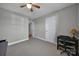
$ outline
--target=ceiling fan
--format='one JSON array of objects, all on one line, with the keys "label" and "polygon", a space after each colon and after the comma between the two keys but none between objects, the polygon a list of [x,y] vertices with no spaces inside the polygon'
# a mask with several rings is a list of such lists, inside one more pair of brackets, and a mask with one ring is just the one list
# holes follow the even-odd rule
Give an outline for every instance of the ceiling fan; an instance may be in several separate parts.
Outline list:
[{"label": "ceiling fan", "polygon": [[32,13],[34,11],[33,8],[34,7],[38,9],[41,7],[38,5],[36,5],[31,3],[27,3],[25,4],[20,6],[21,8],[25,7],[29,8]]}]

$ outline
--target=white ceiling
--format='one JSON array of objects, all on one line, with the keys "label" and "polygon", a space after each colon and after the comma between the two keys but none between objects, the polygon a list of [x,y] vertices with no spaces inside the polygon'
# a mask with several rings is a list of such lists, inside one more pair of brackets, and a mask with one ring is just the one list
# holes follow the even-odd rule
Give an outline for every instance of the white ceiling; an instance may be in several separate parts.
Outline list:
[{"label": "white ceiling", "polygon": [[35,9],[35,7],[33,12],[29,12],[31,11],[29,9],[25,7],[26,8],[20,8],[21,5],[23,5],[23,3],[0,3],[0,7],[3,8],[7,9],[8,10],[22,14],[29,17],[30,19],[34,19],[42,16],[49,13],[54,12],[63,8],[67,7],[74,4],[70,3],[37,3],[38,6],[39,4],[41,8],[39,9]]}]

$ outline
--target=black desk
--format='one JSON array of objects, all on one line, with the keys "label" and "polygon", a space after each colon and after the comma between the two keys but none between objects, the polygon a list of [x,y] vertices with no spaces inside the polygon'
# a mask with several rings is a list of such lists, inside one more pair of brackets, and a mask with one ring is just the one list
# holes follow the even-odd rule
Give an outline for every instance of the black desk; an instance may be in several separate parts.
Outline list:
[{"label": "black desk", "polygon": [[66,36],[61,35],[57,37],[57,49],[62,49],[62,51],[64,47],[64,51],[69,53],[69,54],[78,56],[78,42],[79,40],[75,38],[70,38],[72,37]]}]

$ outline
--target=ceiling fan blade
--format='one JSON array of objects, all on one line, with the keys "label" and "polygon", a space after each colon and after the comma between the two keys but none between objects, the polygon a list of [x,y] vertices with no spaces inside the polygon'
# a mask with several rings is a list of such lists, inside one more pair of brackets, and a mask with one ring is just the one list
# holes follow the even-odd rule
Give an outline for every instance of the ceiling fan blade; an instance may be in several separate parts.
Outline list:
[{"label": "ceiling fan blade", "polygon": [[26,6],[26,3],[25,5],[21,5],[20,7],[22,8]]},{"label": "ceiling fan blade", "polygon": [[40,8],[40,6],[38,5],[33,4],[31,5],[37,8]]},{"label": "ceiling fan blade", "polygon": [[31,7],[30,11],[33,12],[33,9]]}]

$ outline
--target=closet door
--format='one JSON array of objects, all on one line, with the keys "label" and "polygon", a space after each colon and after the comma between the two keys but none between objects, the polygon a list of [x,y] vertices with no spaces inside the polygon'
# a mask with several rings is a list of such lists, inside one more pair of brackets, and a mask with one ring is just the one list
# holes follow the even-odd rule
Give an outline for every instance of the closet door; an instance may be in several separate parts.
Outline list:
[{"label": "closet door", "polygon": [[47,41],[55,43],[56,39],[55,40],[56,32],[57,20],[56,16],[53,16],[46,18],[46,39]]}]

